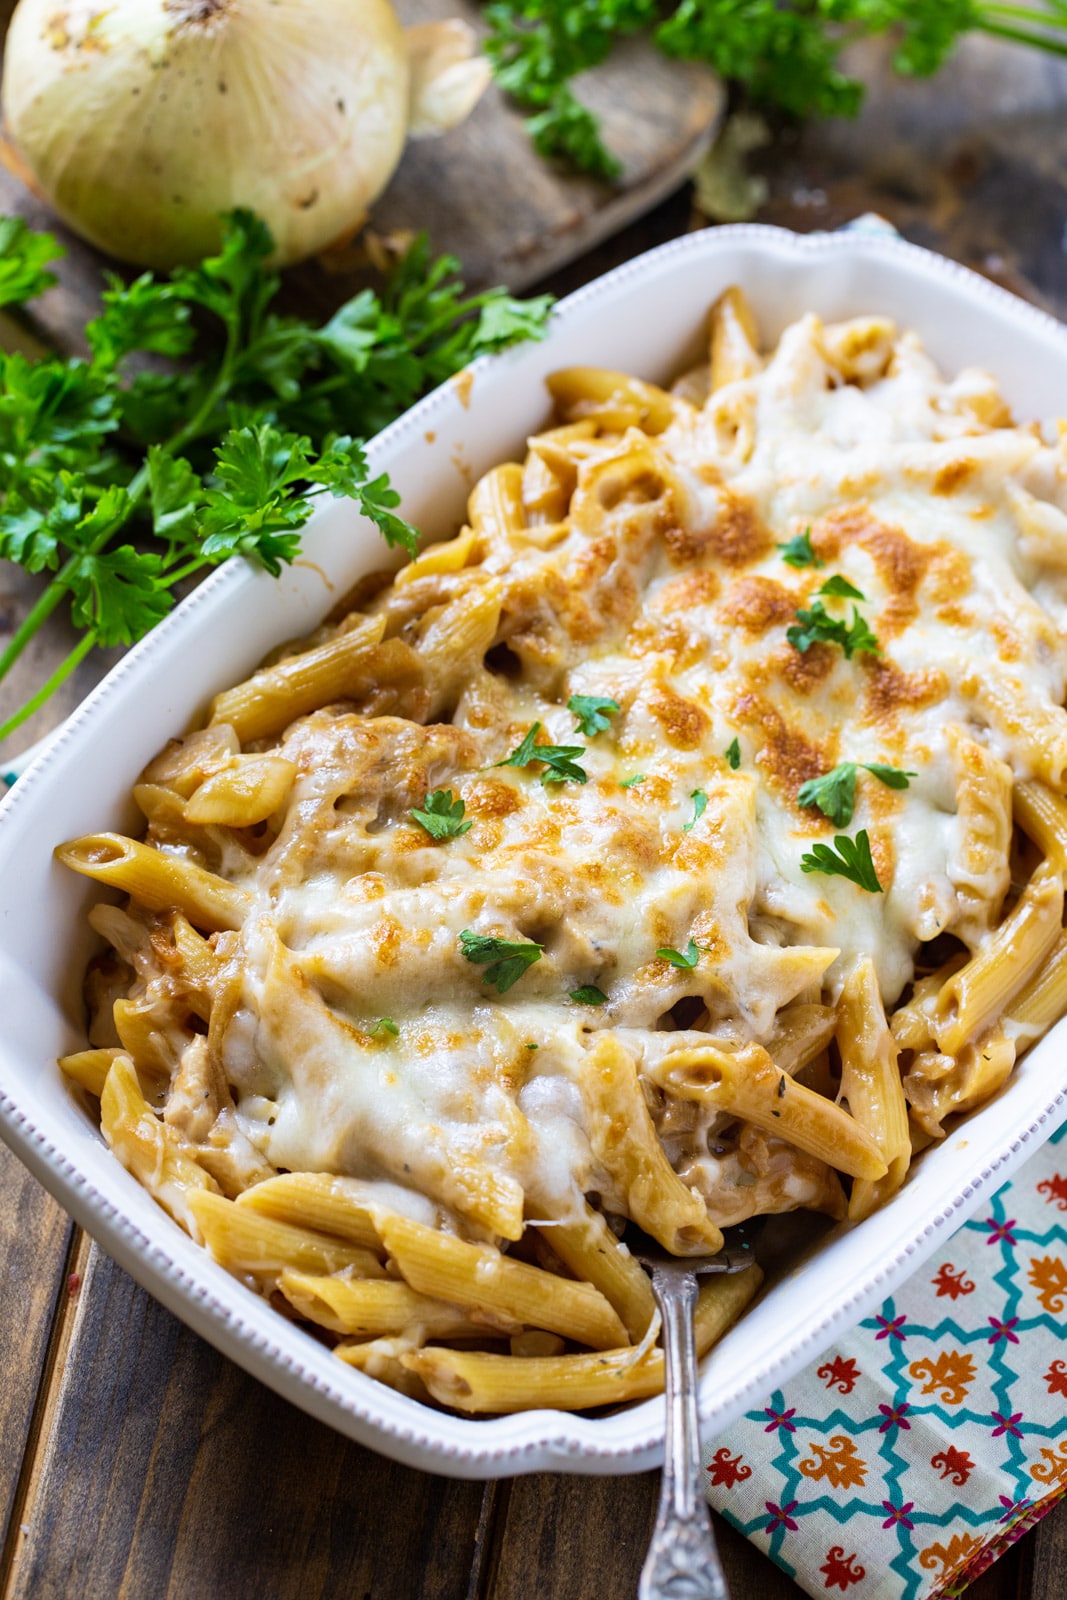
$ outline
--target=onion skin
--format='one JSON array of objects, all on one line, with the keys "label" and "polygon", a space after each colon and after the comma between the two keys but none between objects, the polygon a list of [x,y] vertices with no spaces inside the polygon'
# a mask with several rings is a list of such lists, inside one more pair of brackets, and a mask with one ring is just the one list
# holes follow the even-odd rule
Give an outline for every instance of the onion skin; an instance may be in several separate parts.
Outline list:
[{"label": "onion skin", "polygon": [[19,0],[7,37],[2,88],[7,131],[46,199],[73,230],[119,259],[159,269],[198,260],[219,248],[222,213],[242,205],[262,216],[275,240],[277,266],[304,258],[354,230],[396,169],[404,144],[409,114],[410,70],[404,34],[387,0],[102,0],[95,6],[80,0]]}]

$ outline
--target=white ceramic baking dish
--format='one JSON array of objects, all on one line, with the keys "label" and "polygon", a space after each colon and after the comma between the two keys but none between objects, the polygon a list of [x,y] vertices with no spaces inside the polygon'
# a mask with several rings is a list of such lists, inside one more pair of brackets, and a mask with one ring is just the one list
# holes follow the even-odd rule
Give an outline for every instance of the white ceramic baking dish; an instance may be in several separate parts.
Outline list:
[{"label": "white ceramic baking dish", "polygon": [[[134,826],[129,787],[158,746],[202,711],[214,691],[246,674],[276,641],[309,630],[340,592],[384,557],[378,537],[344,502],[320,509],[307,529],[304,560],[277,582],[235,561],[210,578],[154,633],[120,662],[0,807],[0,1134],[79,1222],[160,1301],[247,1370],[338,1430],[412,1465],[457,1476],[482,1477],[544,1469],[614,1473],[648,1468],[660,1457],[664,1410],[658,1399],[597,1419],[543,1410],[505,1419],[469,1420],[429,1410],[350,1370],[227,1274],[181,1232],[113,1158],[54,1066],[57,1055],[82,1044],[81,980],[90,942],[84,916],[98,889],[53,864],[52,845],[85,831]],[[373,468],[390,472],[408,517],[436,538],[453,532],[473,477],[515,452],[548,414],[542,377],[560,364],[596,363],[665,379],[697,355],[707,307],[727,284],[743,284],[769,339],[809,307],[830,319],[877,310],[917,329],[933,356],[948,371],[975,364],[992,369],[1020,418],[1067,411],[1067,329],[975,275],[895,239],[849,235],[797,237],[766,227],[742,226],[690,235],[637,259],[570,297],[558,310],[546,341],[476,365],[472,384],[444,385],[379,437],[370,449]],[[858,1228],[836,1230],[808,1259],[775,1284],[707,1360],[700,1409],[709,1432],[756,1404],[905,1279],[1067,1114],[1067,1022],[1025,1058],[1002,1095],[921,1160],[894,1202]]]}]

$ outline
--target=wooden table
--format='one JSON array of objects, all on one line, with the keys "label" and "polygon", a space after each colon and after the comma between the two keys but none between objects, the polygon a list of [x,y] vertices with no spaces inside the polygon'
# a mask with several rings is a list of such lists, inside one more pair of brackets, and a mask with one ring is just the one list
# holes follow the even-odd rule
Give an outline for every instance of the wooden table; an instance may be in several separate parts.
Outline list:
[{"label": "wooden table", "polygon": [[[6,1150],[0,1147],[0,1530],[0,1600],[163,1600],[597,1600],[632,1598],[654,1512],[658,1473],[615,1479],[540,1475],[484,1485],[451,1481],[405,1469],[343,1440],[247,1377],[167,1314],[79,1232]],[[756,162],[770,189],[759,217],[801,228],[834,226],[867,209],[880,210],[911,238],[934,245],[1067,315],[1067,272],[1063,236],[1067,207],[1067,73],[1003,47],[974,46],[933,85],[896,85],[889,96],[877,51],[862,63],[876,90],[860,125],[779,132]],[[975,1600],[1062,1600],[1067,1591],[1067,1505],[1004,1556],[970,1591]],[[690,225],[690,196],[685,192],[556,278],[552,287],[566,289]],[[723,1524],[718,1527],[734,1600],[784,1600],[800,1591]],[[25,609],[31,585],[0,569],[0,643]],[[92,682],[88,666],[50,717],[62,714]],[[66,652],[59,623],[43,647],[52,660]]]}]

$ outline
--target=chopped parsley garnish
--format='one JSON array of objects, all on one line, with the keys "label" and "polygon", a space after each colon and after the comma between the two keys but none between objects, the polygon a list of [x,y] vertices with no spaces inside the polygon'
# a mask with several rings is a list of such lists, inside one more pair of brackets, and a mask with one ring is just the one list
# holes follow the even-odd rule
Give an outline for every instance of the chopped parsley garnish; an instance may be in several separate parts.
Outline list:
[{"label": "chopped parsley garnish", "polygon": [[513,986],[528,968],[540,960],[544,946],[534,942],[514,942],[499,938],[478,935],[465,928],[460,935],[462,953],[467,960],[476,964],[487,964],[482,981],[494,985],[499,993],[503,994]]},{"label": "chopped parsley garnish", "polygon": [[823,582],[818,592],[821,595],[866,601],[866,596],[846,578],[838,574],[834,574]]},{"label": "chopped parsley garnish", "polygon": [[638,773],[624,780],[620,780],[620,787],[628,789],[646,781],[647,774],[642,773]]},{"label": "chopped parsley garnish", "polygon": [[584,985],[570,992],[570,998],[580,1004],[596,1006],[600,1006],[608,1002],[608,997],[597,985]]},{"label": "chopped parsley garnish", "polygon": [[544,762],[547,770],[541,774],[541,784],[559,783],[570,781],[584,784],[588,781],[587,772],[573,759],[585,753],[585,746],[559,746],[548,744],[536,745],[536,738],[542,726],[539,721],[534,723],[512,754],[494,765],[498,767],[524,768],[535,762]]},{"label": "chopped parsley garnish", "polygon": [[819,873],[845,877],[868,892],[875,893],[883,892],[875,870],[867,831],[861,829],[854,840],[845,835],[835,836],[834,849],[821,842],[813,845],[811,852],[801,857],[801,869],[806,873]]},{"label": "chopped parsley garnish", "polygon": [[857,773],[860,767],[872,774],[888,787],[897,790],[907,789],[911,778],[916,777],[917,773],[875,763],[857,763],[845,762],[839,764],[822,777],[805,782],[796,793],[799,805],[817,807],[836,827],[845,828],[851,823],[855,807]]},{"label": "chopped parsley garnish", "polygon": [[741,762],[741,753],[738,739],[735,737],[725,752],[725,759],[732,770],[738,770]]},{"label": "chopped parsley garnish", "polygon": [[848,660],[857,652],[881,654],[877,639],[854,605],[851,624],[830,617],[820,600],[816,600],[810,610],[800,609],[796,613],[797,621],[786,630],[786,638],[800,653],[804,653],[815,643],[822,642],[839,645]]},{"label": "chopped parsley garnish", "polygon": [[620,705],[613,699],[604,697],[576,695],[571,696],[567,703],[569,710],[575,715],[578,729],[588,738],[606,730],[609,725],[608,717],[620,711]]},{"label": "chopped parsley garnish", "polygon": [[812,547],[810,537],[810,527],[786,543],[781,543],[777,547],[782,554],[783,561],[792,567],[799,569],[809,567],[818,569],[826,564],[817,557]]},{"label": "chopped parsley garnish", "polygon": [[450,790],[436,790],[426,795],[423,809],[412,809],[410,815],[434,840],[442,840],[461,836],[471,829],[472,823],[464,820],[465,805],[462,798],[454,798]]},{"label": "chopped parsley garnish", "polygon": [[692,792],[690,796],[694,804],[694,814],[691,820],[683,826],[683,831],[690,832],[706,809],[708,798],[704,790],[698,788]]},{"label": "chopped parsley garnish", "polygon": [[659,948],[656,952],[657,957],[666,960],[677,969],[690,970],[696,966],[701,952],[694,940],[690,938],[685,954],[670,947]]},{"label": "chopped parsley garnish", "polygon": [[393,1036],[398,1036],[400,1031],[398,1026],[390,1017],[380,1017],[369,1031],[372,1037],[383,1033],[387,1033]]},{"label": "chopped parsley garnish", "polygon": [[540,1046],[535,1042],[526,1042],[525,1049],[532,1051],[536,1051]]}]

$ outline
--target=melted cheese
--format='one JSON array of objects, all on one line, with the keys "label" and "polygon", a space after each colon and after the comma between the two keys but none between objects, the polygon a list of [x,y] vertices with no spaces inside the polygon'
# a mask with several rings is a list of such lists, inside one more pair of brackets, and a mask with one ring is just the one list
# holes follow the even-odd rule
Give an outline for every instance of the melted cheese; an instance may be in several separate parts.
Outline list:
[{"label": "melted cheese", "polygon": [[[399,1181],[484,1228],[484,1194],[520,1215],[523,1198],[560,1216],[594,1190],[609,1210],[625,1206],[592,1154],[582,1082],[596,1034],[615,1029],[640,1068],[680,1042],[674,1021],[706,1006],[707,1025],[742,1040],[767,1041],[780,1008],[798,998],[835,997],[852,960],[870,953],[889,1005],[911,980],[918,945],[960,925],[963,844],[946,727],[962,726],[1025,776],[1027,752],[976,708],[973,676],[1003,671],[1045,715],[1065,723],[1067,525],[1063,451],[1034,428],[987,425],[992,389],[979,374],[944,382],[909,336],[865,386],[842,381],[817,320],[808,317],[786,332],[765,369],[677,412],[665,433],[588,436],[569,447],[576,480],[567,521],[471,539],[467,565],[388,587],[366,608],[387,618],[386,636],[427,644],[427,627],[491,587],[501,609],[487,660],[479,650],[436,696],[446,721],[331,707],[296,721],[276,744],[298,773],[279,834],[268,850],[227,868],[254,897],[254,914],[226,951],[240,969],[240,997],[220,1044],[243,1122],[272,1166]],[[826,1181],[818,1163],[751,1129],[716,1140],[723,1118],[699,1120],[666,1147],[723,1223],[748,1213],[753,1170],[766,1180],[759,1209],[821,1203]],[[801,868],[802,855],[837,831],[818,810],[797,804],[798,787],[844,761],[882,763],[918,774],[903,791],[860,773],[851,835],[867,828],[882,894]],[[835,572],[855,586],[881,653],[846,656],[835,644],[797,651],[785,631]],[[461,951],[462,930],[545,946],[542,957],[502,996]],[[554,745],[580,744],[588,783],[542,783],[540,768],[500,767],[535,721]],[[464,800],[470,832],[436,844],[409,816],[438,787]],[[565,705],[574,693],[617,700],[608,731],[585,739]],[[819,567],[785,564],[779,546],[808,529]],[[701,954],[689,971],[655,954],[693,940]],[[570,1001],[569,992],[594,983],[609,997],[599,1009]],[[854,602],[826,599],[831,616],[849,619]],[[742,757],[736,772],[723,757],[735,738]],[[708,802],[694,822],[694,791]]]}]

